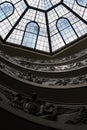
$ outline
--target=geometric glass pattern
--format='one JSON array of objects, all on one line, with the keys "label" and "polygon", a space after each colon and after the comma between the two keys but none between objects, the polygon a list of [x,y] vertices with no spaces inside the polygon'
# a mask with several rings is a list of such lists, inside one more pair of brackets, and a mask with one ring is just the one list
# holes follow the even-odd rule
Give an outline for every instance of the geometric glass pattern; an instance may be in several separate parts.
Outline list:
[{"label": "geometric glass pattern", "polygon": [[15,45],[26,47],[31,49],[35,51],[36,50],[47,53],[51,54],[65,47],[71,43],[77,42],[76,41],[80,38],[87,35],[87,0],[10,0],[4,1],[6,0],[0,0],[0,34],[5,43],[9,43]]},{"label": "geometric glass pattern", "polygon": [[34,22],[31,22],[27,24],[26,27],[24,34],[23,39],[22,45],[33,48],[35,48],[35,44],[36,45],[39,32],[39,28],[38,24]]}]

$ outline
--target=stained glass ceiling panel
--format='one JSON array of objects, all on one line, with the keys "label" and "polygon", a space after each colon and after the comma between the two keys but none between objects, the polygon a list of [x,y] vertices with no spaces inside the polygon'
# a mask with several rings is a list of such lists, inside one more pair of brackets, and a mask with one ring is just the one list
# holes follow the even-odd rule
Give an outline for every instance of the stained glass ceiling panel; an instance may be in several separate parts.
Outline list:
[{"label": "stained glass ceiling panel", "polygon": [[51,54],[60,50],[69,45],[71,45],[71,43],[75,43],[80,38],[87,35],[87,0],[5,0],[0,0],[0,34],[7,45],[8,41],[10,44],[19,46],[26,47],[35,51],[36,50],[43,52],[49,53]]}]

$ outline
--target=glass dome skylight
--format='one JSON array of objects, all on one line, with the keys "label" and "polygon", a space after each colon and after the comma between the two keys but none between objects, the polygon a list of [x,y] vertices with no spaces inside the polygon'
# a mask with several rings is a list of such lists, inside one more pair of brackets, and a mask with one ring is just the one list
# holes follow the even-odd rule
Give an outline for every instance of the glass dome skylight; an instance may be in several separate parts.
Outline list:
[{"label": "glass dome skylight", "polygon": [[73,43],[81,37],[87,34],[87,0],[5,0],[0,0],[0,34],[3,39],[5,43],[9,43],[15,45],[15,44],[21,46],[30,48],[34,50],[37,50],[49,53],[51,53],[51,54],[60,49],[71,43]]}]

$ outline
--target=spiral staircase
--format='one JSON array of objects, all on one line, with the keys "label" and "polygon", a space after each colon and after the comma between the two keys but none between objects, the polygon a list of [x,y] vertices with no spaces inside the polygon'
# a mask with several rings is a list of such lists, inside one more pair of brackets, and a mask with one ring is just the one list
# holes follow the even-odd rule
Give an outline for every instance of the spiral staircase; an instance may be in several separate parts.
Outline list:
[{"label": "spiral staircase", "polygon": [[[22,121],[29,122],[29,126],[31,123],[33,128],[36,124],[37,125],[39,130],[40,128],[45,129],[55,129],[74,130],[72,129],[86,130],[87,128],[87,116],[84,117],[84,115],[87,115],[87,48],[87,38],[84,38],[74,45],[71,46],[66,49],[66,48],[60,52],[53,56],[49,56],[45,54],[41,54],[37,52],[30,52],[29,53],[27,49],[17,48],[15,45],[14,47],[8,44],[4,44],[4,42],[1,37],[0,40],[0,106],[2,110],[0,111],[11,112],[7,115],[9,115],[12,113],[17,116],[16,118],[20,117],[21,122]],[[32,113],[30,109],[26,106],[30,104],[31,104],[32,96],[30,96],[34,93],[36,93],[39,104],[39,108],[38,112],[36,112]],[[45,102],[47,106],[45,106],[45,112],[41,112],[41,108],[42,104],[44,107],[44,102]]]}]

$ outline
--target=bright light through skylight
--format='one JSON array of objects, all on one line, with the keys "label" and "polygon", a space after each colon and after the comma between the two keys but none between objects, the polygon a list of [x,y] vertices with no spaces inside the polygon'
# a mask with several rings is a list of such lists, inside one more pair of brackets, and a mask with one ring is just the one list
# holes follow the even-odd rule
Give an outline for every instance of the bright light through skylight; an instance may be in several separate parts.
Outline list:
[{"label": "bright light through skylight", "polygon": [[59,50],[67,45],[71,43],[73,43],[81,37],[87,34],[87,0],[5,0],[0,0],[0,33],[1,37],[7,42],[5,43],[10,42],[11,44],[20,46],[27,47],[33,50],[37,50],[53,54],[54,52]]}]

